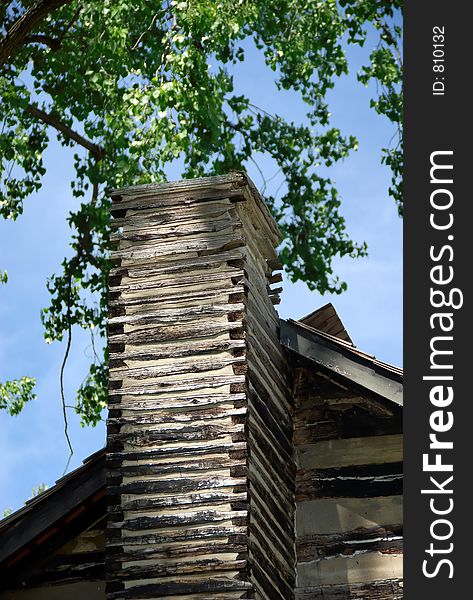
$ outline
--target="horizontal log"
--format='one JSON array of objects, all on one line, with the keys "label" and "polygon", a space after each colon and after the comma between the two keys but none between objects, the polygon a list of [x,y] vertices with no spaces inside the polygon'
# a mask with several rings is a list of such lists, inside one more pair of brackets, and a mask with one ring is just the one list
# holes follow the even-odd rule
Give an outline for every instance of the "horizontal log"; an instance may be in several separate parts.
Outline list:
[{"label": "horizontal log", "polygon": [[403,554],[403,527],[401,523],[392,525],[376,526],[369,528],[361,528],[351,531],[328,535],[315,534],[297,537],[296,542],[298,562],[307,562],[324,558],[333,558],[337,556],[347,556],[369,552],[378,552],[384,554]]},{"label": "horizontal log", "polygon": [[109,319],[109,324],[119,324],[123,323],[136,324],[142,324],[162,322],[168,322],[173,324],[177,321],[183,323],[194,320],[196,317],[201,318],[205,316],[215,317],[221,315],[240,312],[244,309],[244,305],[239,302],[234,304],[226,304],[207,306],[206,305],[176,309],[165,309],[144,313],[129,315],[113,317]]},{"label": "horizontal log", "polygon": [[404,596],[403,579],[401,578],[390,579],[365,583],[360,583],[318,586],[299,588],[296,591],[296,600],[403,600]]},{"label": "horizontal log", "polygon": [[247,546],[244,544],[230,544],[212,540],[207,543],[184,544],[180,543],[160,546],[156,547],[132,548],[127,548],[124,553],[113,553],[114,560],[133,563],[134,562],[162,559],[169,559],[191,557],[197,557],[200,555],[215,555],[233,553],[242,558],[247,556]]},{"label": "horizontal log", "polygon": [[220,594],[229,590],[245,592],[252,589],[252,585],[250,582],[224,578],[214,579],[209,578],[204,580],[196,581],[191,580],[179,582],[173,582],[157,583],[133,586],[115,593],[107,594],[107,600],[124,600],[137,598],[144,599],[149,599],[165,597],[182,594],[190,595],[201,594]]},{"label": "horizontal log", "polygon": [[199,340],[202,338],[210,338],[224,333],[242,330],[242,323],[238,322],[206,323],[199,322],[195,323],[188,323],[184,326],[171,324],[155,327],[148,327],[127,332],[126,334],[122,333],[110,333],[109,338],[111,344],[125,344],[129,345],[146,344],[162,342],[174,342],[177,340],[184,342],[192,340]]},{"label": "horizontal log", "polygon": [[154,445],[162,444],[166,442],[175,443],[188,441],[192,442],[198,440],[207,441],[219,439],[226,437],[233,434],[244,432],[244,425],[220,424],[207,424],[199,426],[188,425],[177,428],[168,427],[157,430],[141,428],[136,431],[108,435],[108,442],[111,443],[117,442],[137,447],[149,447]]},{"label": "horizontal log", "polygon": [[120,506],[111,506],[110,509],[116,511],[121,510],[125,511],[129,510],[144,511],[150,510],[155,511],[161,508],[178,508],[210,506],[227,502],[233,506],[236,503],[241,503],[246,502],[248,495],[246,491],[238,493],[218,490],[213,492],[192,493],[187,495],[181,494],[178,496],[154,496],[152,495],[132,500],[123,499]]},{"label": "horizontal log", "polygon": [[344,584],[348,581],[352,583],[365,583],[379,580],[400,579],[403,575],[403,555],[382,554],[374,552],[348,557],[339,557],[327,560],[323,559],[316,562],[298,563],[297,570],[297,579],[299,587],[319,586]]},{"label": "horizontal log", "polygon": [[[154,481],[124,483],[118,486],[111,485],[107,487],[108,494],[154,494],[165,493],[169,494],[174,493],[182,494],[202,490],[212,490],[222,488],[229,488],[232,490],[240,492],[246,490],[246,478],[240,478],[220,476],[204,477],[184,478]],[[230,490],[229,494],[233,493]]]},{"label": "horizontal log", "polygon": [[403,466],[401,461],[400,463],[390,463],[379,465],[358,465],[329,469],[299,470],[296,475],[296,499],[301,500],[313,498],[332,497],[372,497],[401,495],[403,487]]},{"label": "horizontal log", "polygon": [[175,295],[178,290],[196,289],[207,283],[211,285],[211,289],[219,289],[227,287],[231,284],[236,285],[242,285],[244,282],[244,271],[231,268],[223,271],[217,271],[211,270],[208,272],[197,270],[189,275],[177,274],[168,277],[161,275],[158,277],[152,277],[148,273],[146,277],[137,281],[128,277],[125,284],[117,285],[113,285],[112,290],[114,294],[135,294],[138,292],[154,292],[159,296]]},{"label": "horizontal log", "polygon": [[123,564],[115,562],[108,566],[108,575],[113,577],[114,575],[118,576],[121,581],[140,580],[146,580],[158,577],[178,577],[184,575],[188,575],[206,573],[212,573],[219,574],[228,571],[243,571],[246,567],[247,561],[243,559],[228,560],[220,560],[217,558],[208,558],[206,559],[187,561],[183,560],[165,563],[156,561],[151,565],[134,566],[127,563]]},{"label": "horizontal log", "polygon": [[163,294],[149,295],[139,295],[135,294],[131,295],[121,294],[117,299],[109,299],[108,303],[109,307],[121,307],[126,310],[129,309],[136,310],[141,308],[146,309],[149,305],[156,304],[163,308],[169,304],[173,305],[186,303],[193,303],[201,305],[208,304],[216,304],[228,301],[228,297],[233,294],[243,294],[245,290],[242,285],[225,286],[216,288],[210,287],[206,290],[195,290],[189,289],[172,293],[165,290]]},{"label": "horizontal log", "polygon": [[141,476],[146,477],[151,476],[173,474],[177,476],[181,474],[227,469],[246,466],[246,459],[235,460],[229,458],[218,457],[198,460],[189,460],[186,462],[178,461],[180,462],[152,463],[133,465],[123,465],[116,469],[110,468],[107,471],[110,476],[137,477]]},{"label": "horizontal log", "polygon": [[[147,190],[139,194],[133,194],[133,188],[130,188],[130,192],[125,195],[112,195],[112,213],[117,210],[132,209],[136,210],[143,209],[158,209],[162,207],[171,207],[197,205],[205,203],[217,202],[220,203],[225,199],[236,201],[244,201],[243,191],[239,188],[233,189],[228,186],[220,188],[202,190],[194,189],[184,193],[182,191],[182,182],[179,182],[179,188],[177,188],[177,182],[173,182],[177,189],[173,191],[169,183],[169,189],[164,192],[158,183],[155,188],[151,185],[147,186]],[[196,206],[196,211],[200,209]]]},{"label": "horizontal log", "polygon": [[344,409],[343,412],[328,408],[324,410],[319,409],[318,416],[314,414],[314,419],[309,422],[301,423],[296,412],[294,419],[295,423],[294,442],[296,446],[316,443],[324,440],[367,437],[393,435],[402,433],[402,416],[400,412],[396,417],[383,419],[370,417],[369,413],[359,408],[355,401],[354,409]]},{"label": "horizontal log", "polygon": [[182,360],[174,362],[171,364],[162,364],[139,367],[127,367],[113,368],[110,375],[110,381],[120,380],[125,377],[128,379],[148,379],[180,374],[190,374],[217,371],[231,365],[246,364],[246,356],[233,356],[231,357],[214,357],[203,360],[197,360],[192,357],[188,360]]},{"label": "horizontal log", "polygon": [[180,393],[211,388],[219,388],[232,385],[245,384],[246,380],[245,375],[236,375],[221,374],[210,376],[197,378],[191,382],[183,379],[160,381],[158,379],[151,384],[131,385],[121,383],[119,387],[110,386],[109,391],[109,399],[114,396],[131,395],[139,396],[153,394],[161,394]]},{"label": "horizontal log", "polygon": [[213,394],[200,394],[196,393],[189,396],[166,396],[157,394],[140,395],[140,397],[124,395],[121,397],[114,397],[112,402],[110,403],[109,418],[113,418],[122,411],[126,414],[137,412],[145,415],[150,412],[154,414],[158,407],[164,414],[173,412],[177,420],[182,414],[182,420],[186,420],[188,415],[193,412],[200,413],[204,411],[214,412],[218,411],[221,405],[230,406],[246,406],[246,394],[224,394],[216,392]]},{"label": "horizontal log", "polygon": [[48,557],[48,560],[39,567],[34,565],[32,569],[24,567],[21,573],[2,574],[2,592],[6,589],[20,589],[26,585],[29,589],[41,586],[66,584],[70,585],[76,582],[86,581],[95,582],[105,581],[105,554],[102,550],[94,552],[79,552],[65,555],[61,554]]},{"label": "horizontal log", "polygon": [[236,442],[231,442],[203,445],[202,443],[194,444],[190,443],[178,447],[174,446],[169,447],[165,446],[148,450],[135,451],[129,452],[110,452],[107,456],[107,463],[110,459],[113,465],[117,461],[123,460],[129,461],[148,460],[156,458],[161,459],[171,456],[183,457],[188,456],[197,456],[209,454],[228,453],[246,451],[247,445],[246,441]]},{"label": "horizontal log", "polygon": [[335,535],[342,532],[350,532],[362,529],[368,529],[389,524],[395,524],[389,527],[401,526],[403,521],[403,507],[402,496],[386,496],[384,497],[354,498],[321,499],[298,502],[296,506],[296,523],[298,539],[315,534],[322,535]]},{"label": "horizontal log", "polygon": [[128,249],[117,250],[113,252],[112,257],[113,262],[121,260],[139,260],[160,259],[171,256],[178,257],[183,260],[187,254],[198,252],[222,252],[233,249],[243,247],[247,244],[244,237],[233,234],[226,234],[202,239],[197,238],[175,242],[170,242],[142,248],[133,246]]},{"label": "horizontal log", "polygon": [[403,439],[401,435],[388,435],[382,436],[355,438],[349,438],[318,442],[296,447],[296,458],[299,468],[307,469],[337,467],[366,464],[368,463],[377,464],[402,461],[403,455]]},{"label": "horizontal log", "polygon": [[152,262],[145,264],[114,266],[109,270],[110,277],[119,277],[126,276],[131,279],[138,280],[153,277],[161,277],[164,275],[185,273],[191,271],[195,279],[194,271],[212,269],[225,265],[225,269],[228,273],[237,272],[240,268],[229,263],[241,261],[244,256],[243,251],[235,249],[228,251],[224,251],[214,254],[188,258],[184,261],[176,258],[174,261],[164,261],[160,264],[156,264]]},{"label": "horizontal log", "polygon": [[123,241],[130,241],[134,242],[158,240],[164,240],[168,241],[173,238],[178,238],[190,236],[199,236],[203,234],[221,232],[227,230],[231,232],[236,228],[241,228],[241,222],[237,219],[230,218],[228,212],[223,214],[221,218],[213,218],[211,222],[204,220],[196,222],[187,221],[181,224],[177,224],[161,226],[155,221],[152,228],[143,226],[131,229],[128,225],[125,231],[117,232],[111,234],[110,238],[112,242]]},{"label": "horizontal log", "polygon": [[[182,542],[189,544],[196,542],[216,540],[225,540],[231,547],[247,543],[247,526],[231,524],[231,526],[220,524],[218,525],[212,524],[205,526],[183,527],[155,532],[143,532],[138,535],[125,533],[124,536],[119,528],[115,530],[111,529],[108,533],[109,537],[108,546],[113,548],[118,552],[123,551],[123,546],[130,550],[133,547],[152,546],[157,548],[163,545]],[[115,533],[117,537],[113,537]]]},{"label": "horizontal log", "polygon": [[113,217],[111,222],[113,229],[125,227],[131,229],[145,227],[163,227],[171,225],[178,225],[184,223],[205,221],[222,218],[226,215],[233,218],[236,216],[236,211],[233,203],[228,200],[223,200],[211,203],[199,205],[197,212],[195,206],[180,206],[178,211],[172,207],[156,209],[142,209],[138,210],[128,209],[125,217]]},{"label": "horizontal log", "polygon": [[210,509],[178,514],[171,514],[152,516],[146,516],[126,519],[121,523],[109,523],[109,527],[113,527],[118,526],[120,529],[128,531],[144,531],[172,527],[178,527],[196,525],[202,525],[230,521],[234,521],[243,524],[247,518],[248,514],[247,511],[219,511]]},{"label": "horizontal log", "polygon": [[224,405],[210,406],[206,406],[204,410],[184,410],[186,409],[176,410],[174,407],[166,409],[162,409],[159,402],[155,402],[154,407],[147,410],[135,411],[131,411],[123,410],[117,411],[120,416],[114,414],[110,415],[107,421],[110,426],[138,425],[179,424],[186,423],[210,421],[214,419],[219,419],[227,417],[238,417],[246,414],[247,410],[246,406],[243,406],[235,408],[234,404],[228,402]]}]

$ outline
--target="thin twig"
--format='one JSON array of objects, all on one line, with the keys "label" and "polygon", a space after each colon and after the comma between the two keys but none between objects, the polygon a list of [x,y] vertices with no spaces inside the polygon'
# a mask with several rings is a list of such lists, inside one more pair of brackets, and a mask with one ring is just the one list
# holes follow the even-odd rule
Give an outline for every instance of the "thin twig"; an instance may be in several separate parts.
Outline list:
[{"label": "thin twig", "polygon": [[249,157],[251,161],[256,167],[262,179],[263,187],[261,191],[263,195],[265,191],[267,183],[266,179],[260,167],[253,157],[253,156],[250,155]]},{"label": "thin twig", "polygon": [[59,44],[60,43],[61,43],[65,36],[70,30],[77,20],[82,9],[82,5],[80,4],[79,4],[71,19],[66,27],[61,33],[58,37]]},{"label": "thin twig", "polygon": [[249,103],[248,106],[253,108],[271,118],[272,119],[276,119],[276,116],[270,113],[264,109],[252,103]]},{"label": "thin twig", "polygon": [[141,34],[131,48],[132,51],[136,50],[141,41],[146,34],[147,33],[151,30],[159,15],[159,13],[156,13],[153,17],[151,22],[147,29],[141,33]]},{"label": "thin twig", "polygon": [[68,423],[66,409],[66,405],[64,389],[64,372],[70,350],[72,338],[72,331],[70,317],[70,303],[71,301],[70,296],[72,281],[72,272],[69,278],[69,292],[67,312],[68,324],[68,333],[66,349],[60,372],[60,387],[64,427],[64,434],[70,451],[68,459],[64,470],[63,475],[67,472],[74,450],[68,432]]}]

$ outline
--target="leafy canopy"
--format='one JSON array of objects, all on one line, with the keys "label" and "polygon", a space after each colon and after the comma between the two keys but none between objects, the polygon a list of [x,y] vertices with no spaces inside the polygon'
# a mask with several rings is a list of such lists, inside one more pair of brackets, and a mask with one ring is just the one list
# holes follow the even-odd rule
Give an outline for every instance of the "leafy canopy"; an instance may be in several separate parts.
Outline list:
[{"label": "leafy canopy", "polygon": [[[169,163],[181,161],[184,178],[241,169],[261,153],[273,159],[285,181],[282,197],[267,199],[285,238],[280,256],[291,280],[304,280],[312,290],[340,293],[347,286],[333,273],[332,260],[335,256],[363,257],[367,247],[348,238],[335,185],[323,172],[358,146],[357,141],[331,125],[326,96],[338,77],[349,71],[345,50],[348,44],[364,45],[368,29],[377,35],[377,45],[359,76],[360,83],[376,81],[379,94],[372,102],[373,109],[393,122],[399,134],[397,145],[382,150],[382,160],[392,168],[393,180],[390,190],[401,212],[400,178],[402,165],[401,128],[402,100],[400,86],[403,65],[399,49],[401,0],[133,0],[0,0],[1,33],[0,50],[1,125],[0,134],[0,214],[12,220],[20,217],[25,199],[40,188],[45,171],[42,154],[55,134],[63,145],[75,147],[72,192],[81,205],[69,214],[72,256],[63,261],[61,271],[48,280],[51,302],[42,315],[47,341],[68,339],[66,357],[75,324],[106,337],[106,299],[109,235],[107,188],[164,180]],[[245,53],[249,43],[255,44],[274,73],[277,88],[297,92],[307,108],[307,124],[294,123],[253,104],[252,99],[234,91],[234,74],[246,68]],[[96,357],[86,379],[78,391],[76,409],[85,424],[96,424],[106,401],[106,357]],[[16,407],[32,392],[26,379],[3,385],[2,407]]]}]

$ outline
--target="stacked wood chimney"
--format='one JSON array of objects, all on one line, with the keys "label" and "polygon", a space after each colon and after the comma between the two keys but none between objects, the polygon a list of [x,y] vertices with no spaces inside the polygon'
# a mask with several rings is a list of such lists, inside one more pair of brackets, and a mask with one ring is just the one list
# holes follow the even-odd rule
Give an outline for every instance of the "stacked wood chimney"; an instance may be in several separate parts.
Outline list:
[{"label": "stacked wood chimney", "polygon": [[116,229],[110,283],[110,408],[108,424],[107,489],[109,504],[108,515],[107,598],[233,599],[246,598],[289,600],[294,597],[294,469],[292,445],[292,411],[286,362],[277,335],[278,319],[273,304],[278,302],[278,291],[269,287],[281,278],[272,271],[279,267],[275,250],[279,240],[278,230],[256,189],[244,174],[237,173],[225,176],[130,188],[113,193],[112,219]]}]

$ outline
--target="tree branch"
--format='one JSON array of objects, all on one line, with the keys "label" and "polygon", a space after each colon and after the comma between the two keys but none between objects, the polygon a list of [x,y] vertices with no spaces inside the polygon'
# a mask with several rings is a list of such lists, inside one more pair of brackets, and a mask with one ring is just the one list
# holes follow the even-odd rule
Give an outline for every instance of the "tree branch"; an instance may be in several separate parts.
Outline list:
[{"label": "tree branch", "polygon": [[30,115],[51,126],[62,133],[68,138],[72,140],[86,149],[98,160],[101,160],[105,154],[104,148],[94,143],[62,123],[58,118],[40,109],[33,105],[29,104],[26,110]]},{"label": "tree branch", "polygon": [[50,36],[38,34],[33,34],[25,37],[25,43],[38,43],[46,45],[53,50],[56,51],[60,48],[61,43],[59,39],[53,38]]},{"label": "tree branch", "polygon": [[4,65],[11,58],[21,49],[31,31],[48,15],[56,9],[64,5],[68,4],[73,0],[37,0],[33,5],[20,16],[18,20],[14,22],[6,34],[0,42],[0,67]]},{"label": "tree branch", "polygon": [[60,44],[65,36],[76,22],[83,7],[79,4],[77,8],[67,26],[60,35],[59,34],[58,40]]}]

